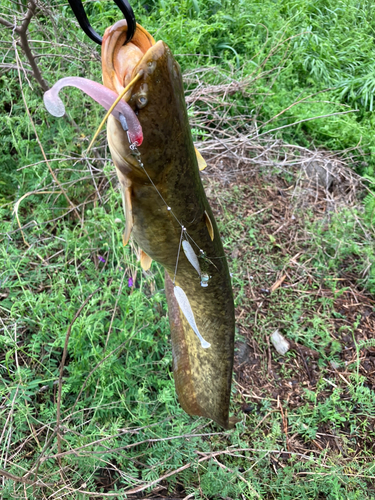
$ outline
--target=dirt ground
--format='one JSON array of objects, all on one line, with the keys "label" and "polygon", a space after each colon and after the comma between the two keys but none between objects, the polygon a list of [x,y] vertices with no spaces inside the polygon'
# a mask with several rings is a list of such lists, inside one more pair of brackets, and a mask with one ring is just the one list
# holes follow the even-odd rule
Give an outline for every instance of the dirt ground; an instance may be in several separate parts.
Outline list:
[{"label": "dirt ground", "polygon": [[[236,386],[242,397],[241,411],[247,413],[256,412],[260,402],[266,398],[272,401],[272,411],[281,411],[288,451],[302,453],[330,449],[345,454],[343,439],[350,434],[349,424],[345,424],[338,436],[328,424],[320,427],[315,439],[303,443],[297,435],[290,435],[288,425],[288,412],[306,403],[306,399],[302,397],[306,389],[314,391],[322,378],[329,381],[330,387],[343,387],[343,397],[350,399],[349,378],[353,371],[349,372],[346,367],[356,364],[359,374],[366,378],[364,385],[375,391],[375,345],[358,350],[355,344],[375,338],[375,300],[369,293],[358,287],[359,276],[354,270],[353,262],[344,262],[338,274],[334,278],[341,293],[334,293],[321,277],[317,277],[309,260],[299,263],[300,256],[315,250],[306,228],[306,220],[326,220],[328,225],[330,210],[339,210],[346,198],[345,189],[332,186],[329,193],[323,188],[300,183],[297,190],[295,183],[286,181],[284,176],[268,176],[239,174],[226,183],[228,191],[239,190],[238,201],[225,202],[225,210],[213,195],[216,184],[223,184],[220,168],[209,179],[207,191],[217,220],[221,220],[224,216],[245,218],[256,214],[251,220],[251,226],[257,230],[257,243],[249,246],[249,239],[244,232],[236,241],[229,260],[238,259],[241,264],[244,287],[242,292],[245,296],[236,310],[236,323],[243,340],[236,342],[234,377]],[[278,294],[281,289],[288,290],[288,300],[308,307],[303,312],[304,320],[300,327],[309,328],[313,311],[318,316],[325,298],[334,304],[330,314],[323,317],[332,340],[340,344],[341,348],[335,355],[336,362],[327,365],[319,362],[321,356],[317,350],[287,338],[292,356],[280,356],[270,344],[269,335],[275,327],[285,331],[285,323],[276,317],[282,313],[282,304]],[[373,448],[373,439],[367,439],[366,433],[356,439],[354,455]],[[274,255],[265,256],[262,252],[262,242],[269,244],[270,234],[274,243]],[[319,390],[318,400],[323,401],[330,393]],[[268,321],[274,328],[263,328]],[[239,288],[234,286],[234,295],[239,294]],[[311,311],[310,304],[317,304]]]}]

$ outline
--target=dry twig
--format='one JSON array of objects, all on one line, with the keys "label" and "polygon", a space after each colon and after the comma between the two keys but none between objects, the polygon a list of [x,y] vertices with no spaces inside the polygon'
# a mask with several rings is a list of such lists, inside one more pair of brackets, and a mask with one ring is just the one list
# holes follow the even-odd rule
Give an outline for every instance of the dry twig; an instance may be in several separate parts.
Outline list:
[{"label": "dry twig", "polygon": [[0,23],[6,27],[12,30],[19,35],[19,43],[29,62],[33,76],[39,84],[41,88],[45,93],[49,88],[48,84],[46,83],[36,62],[36,56],[34,56],[29,43],[27,34],[28,28],[32,18],[35,14],[36,8],[36,4],[35,0],[29,0],[26,13],[20,25],[14,24],[10,22],[2,17],[0,17]]}]

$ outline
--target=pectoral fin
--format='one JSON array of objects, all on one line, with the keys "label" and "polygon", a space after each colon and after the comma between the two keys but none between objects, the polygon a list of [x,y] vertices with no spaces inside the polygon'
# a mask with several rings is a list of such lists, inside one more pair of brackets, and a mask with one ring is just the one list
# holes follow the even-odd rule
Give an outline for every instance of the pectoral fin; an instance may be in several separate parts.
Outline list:
[{"label": "pectoral fin", "polygon": [[149,257],[142,249],[140,252],[140,262],[142,269],[146,271],[150,268],[152,261],[151,257]]},{"label": "pectoral fin", "polygon": [[195,151],[198,163],[199,170],[201,171],[205,169],[207,165],[205,161],[198,150],[195,147]]},{"label": "pectoral fin", "polygon": [[208,214],[206,210],[204,213],[205,221],[210,237],[213,242],[214,239],[214,231],[212,223]]}]

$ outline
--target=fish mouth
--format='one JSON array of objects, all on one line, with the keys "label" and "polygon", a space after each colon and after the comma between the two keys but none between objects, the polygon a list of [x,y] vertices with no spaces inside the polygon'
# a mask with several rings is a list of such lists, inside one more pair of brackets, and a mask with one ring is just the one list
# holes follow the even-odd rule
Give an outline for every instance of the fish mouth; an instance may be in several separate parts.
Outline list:
[{"label": "fish mouth", "polygon": [[[155,42],[153,38],[143,27],[138,24],[133,39],[124,46],[127,33],[126,21],[122,20],[107,29],[103,37],[102,50],[102,70],[104,86],[119,95],[123,95],[122,99],[127,103],[139,121],[143,131],[142,147],[140,151],[143,159],[151,155],[153,159],[163,154],[163,141],[149,140],[158,128],[155,124],[155,117],[159,117],[166,111],[161,109],[161,95],[166,90],[163,84],[163,70],[172,58],[170,48],[162,41]],[[115,123],[110,117],[107,124],[107,135],[112,154],[117,159],[117,165],[122,165],[125,172],[129,167],[134,171],[144,173],[133,153],[126,138],[125,133],[119,123]],[[128,166],[127,168],[124,163],[124,159]]]},{"label": "fish mouth", "polygon": [[102,66],[103,82],[104,86],[114,91],[119,95],[123,92],[126,86],[130,85],[129,89],[122,98],[135,108],[142,109],[147,103],[147,99],[146,90],[141,88],[138,92],[137,99],[132,99],[132,93],[135,86],[130,83],[138,76],[146,76],[153,72],[159,54],[164,52],[164,43],[160,41],[156,43],[152,36],[141,26],[137,24],[134,36],[130,42],[124,45],[127,33],[127,25],[125,20],[121,20],[116,23],[105,31],[102,44]]}]

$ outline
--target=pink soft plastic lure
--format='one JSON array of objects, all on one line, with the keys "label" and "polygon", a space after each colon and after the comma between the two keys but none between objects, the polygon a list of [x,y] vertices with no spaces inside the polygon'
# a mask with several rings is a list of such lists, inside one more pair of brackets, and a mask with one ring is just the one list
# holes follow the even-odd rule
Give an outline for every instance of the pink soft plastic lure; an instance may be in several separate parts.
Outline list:
[{"label": "pink soft plastic lure", "polygon": [[[108,111],[118,96],[115,92],[94,81],[79,77],[65,77],[56,82],[53,87],[44,94],[44,103],[46,108],[49,113],[56,117],[60,117],[64,115],[65,111],[65,107],[58,94],[61,89],[68,86],[75,87],[83,91],[101,105]],[[141,125],[136,115],[129,105],[125,101],[120,100],[114,109],[111,114],[120,122],[119,115],[121,114],[125,117],[129,130],[129,136],[132,143],[136,143],[138,146],[142,144],[143,138],[143,134]]]}]

